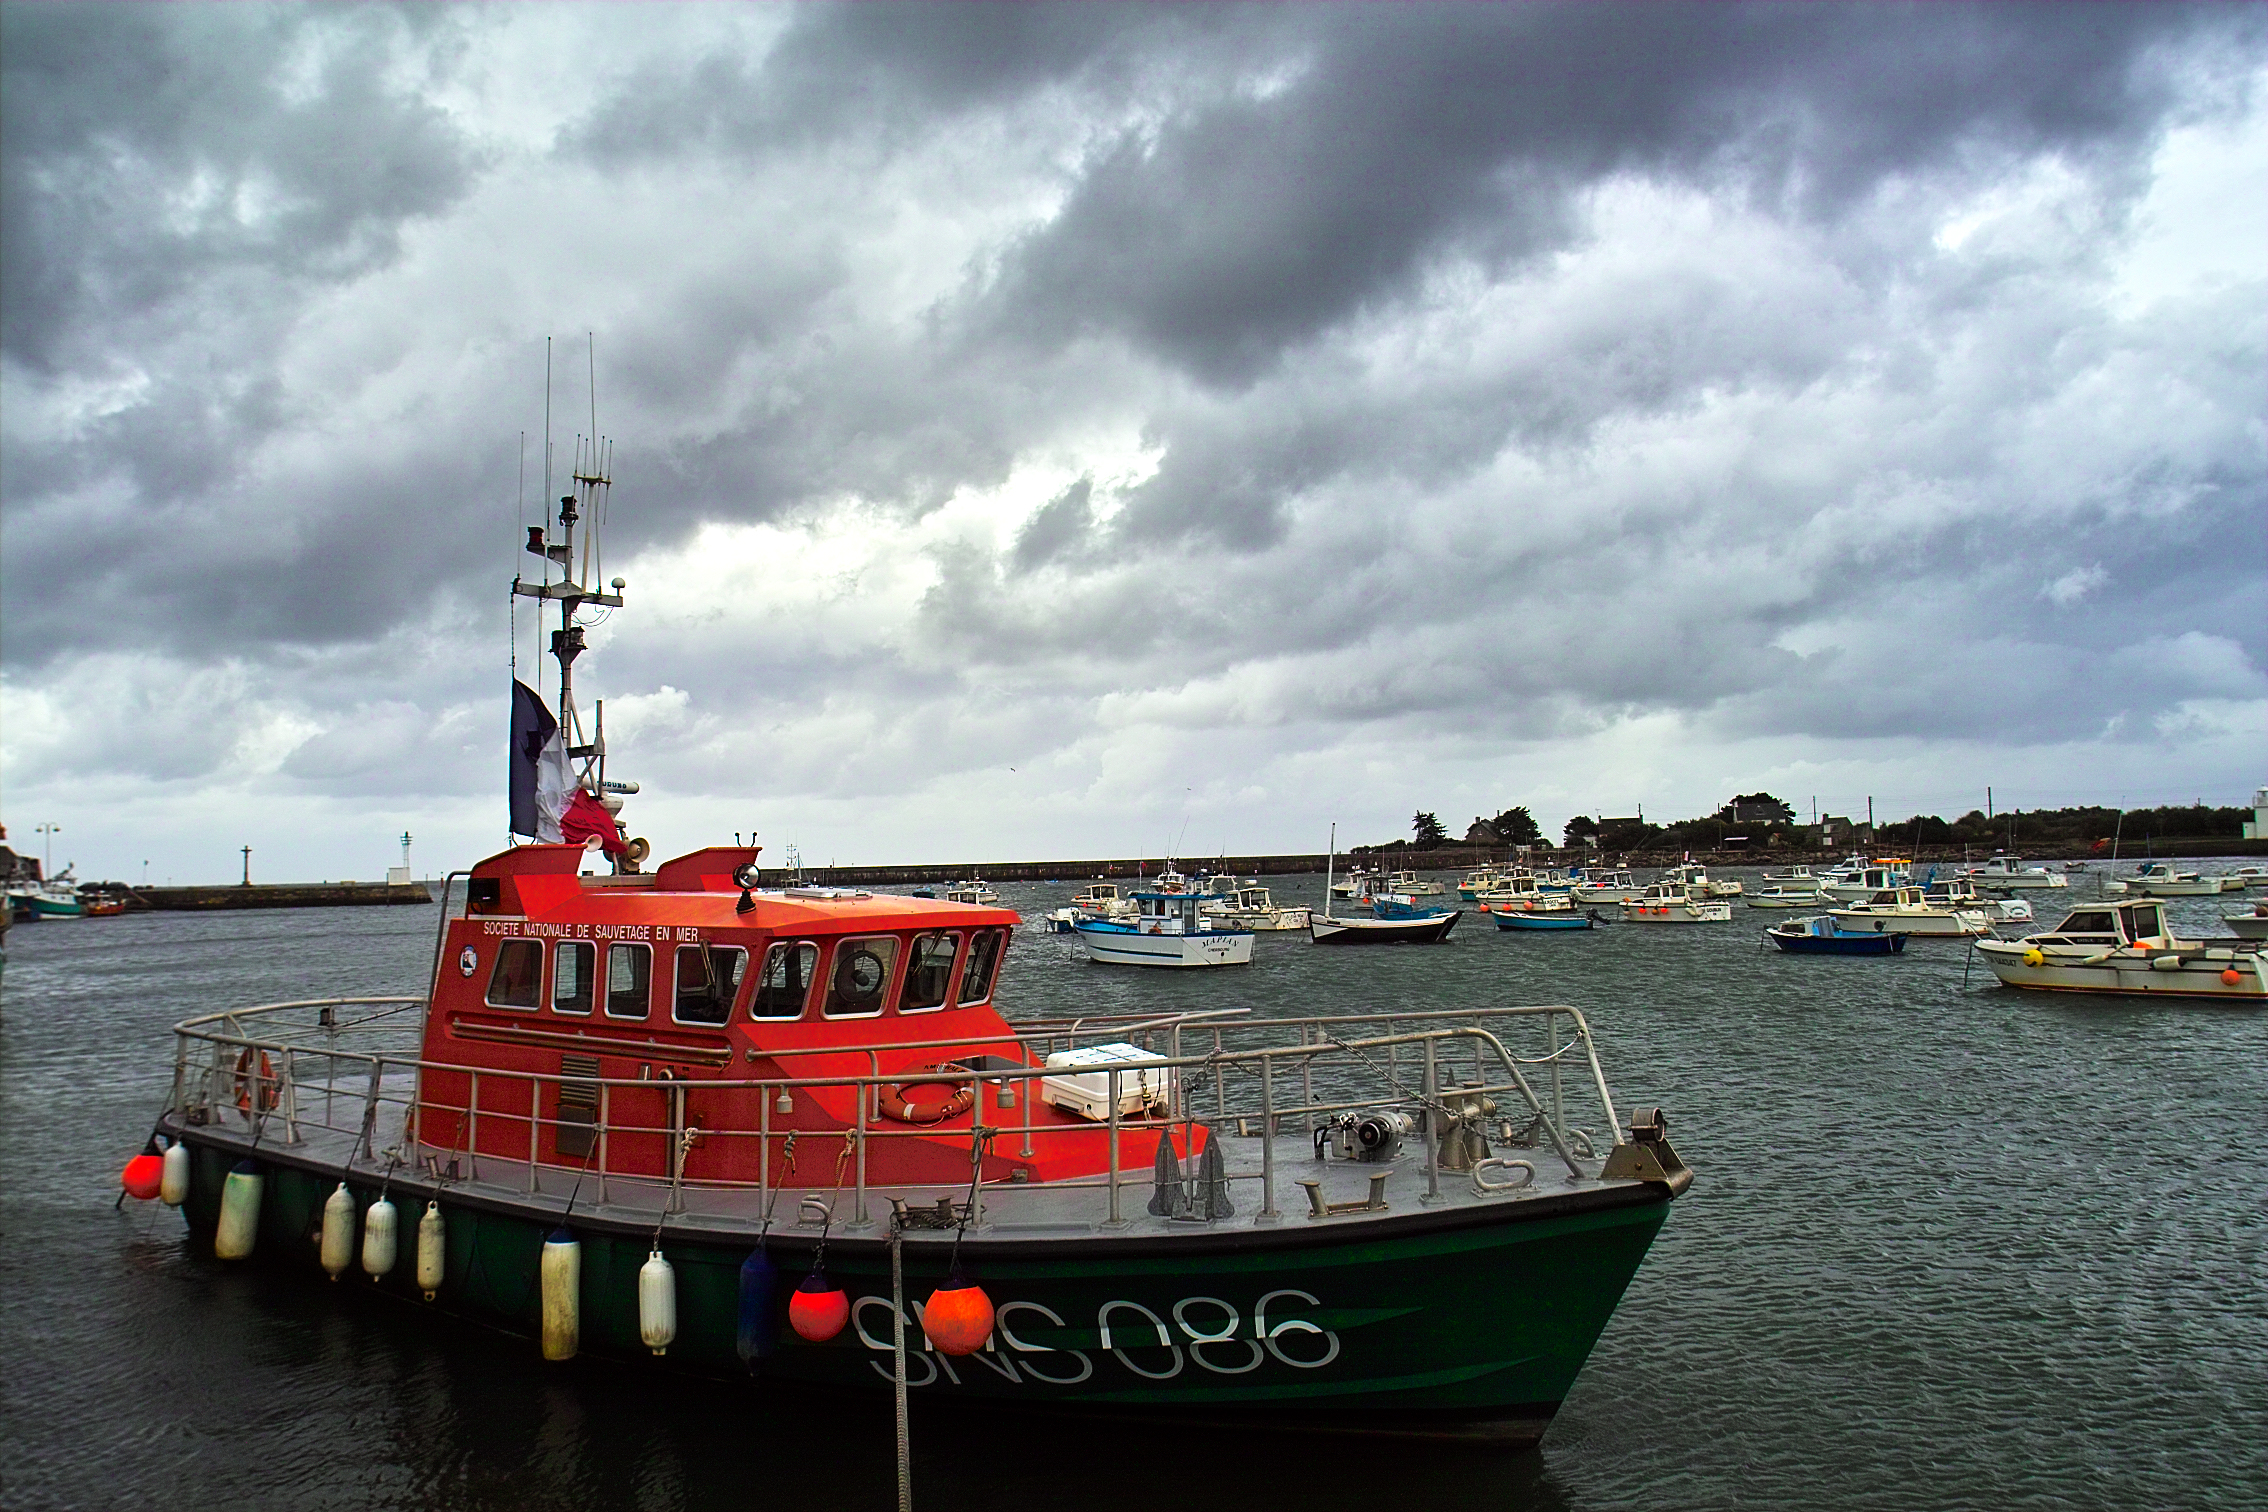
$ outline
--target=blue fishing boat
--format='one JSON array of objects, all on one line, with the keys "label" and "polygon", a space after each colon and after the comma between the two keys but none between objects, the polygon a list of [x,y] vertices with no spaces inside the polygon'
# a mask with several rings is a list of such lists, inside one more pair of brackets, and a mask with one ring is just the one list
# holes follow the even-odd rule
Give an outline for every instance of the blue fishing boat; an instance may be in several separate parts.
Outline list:
[{"label": "blue fishing boat", "polygon": [[1785,952],[1808,954],[1863,955],[1887,955],[1902,952],[1907,938],[1904,934],[1844,930],[1830,917],[1794,920],[1765,929],[1763,933]]},{"label": "blue fishing boat", "polygon": [[1498,912],[1491,914],[1499,930],[1534,930],[1557,931],[1592,929],[1602,921],[1597,911],[1568,909],[1548,912]]}]

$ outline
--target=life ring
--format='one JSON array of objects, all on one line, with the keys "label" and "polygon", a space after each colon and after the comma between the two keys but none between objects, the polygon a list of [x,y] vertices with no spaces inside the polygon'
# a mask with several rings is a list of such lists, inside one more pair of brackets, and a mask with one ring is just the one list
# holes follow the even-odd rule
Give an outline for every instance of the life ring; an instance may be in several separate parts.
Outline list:
[{"label": "life ring", "polygon": [[265,1049],[257,1052],[257,1073],[255,1077],[255,1050],[248,1045],[239,1053],[234,1072],[235,1102],[240,1111],[250,1114],[256,1089],[261,1112],[273,1111],[279,1100],[279,1090],[271,1061]]},{"label": "life ring", "polygon": [[[882,1090],[877,1099],[877,1110],[882,1116],[901,1122],[922,1126],[940,1124],[969,1111],[975,1103],[975,1082],[926,1081],[917,1077]],[[951,1087],[951,1093],[938,1104],[920,1103],[907,1096],[910,1090],[924,1087]],[[947,1062],[924,1068],[928,1074],[965,1069]]]}]

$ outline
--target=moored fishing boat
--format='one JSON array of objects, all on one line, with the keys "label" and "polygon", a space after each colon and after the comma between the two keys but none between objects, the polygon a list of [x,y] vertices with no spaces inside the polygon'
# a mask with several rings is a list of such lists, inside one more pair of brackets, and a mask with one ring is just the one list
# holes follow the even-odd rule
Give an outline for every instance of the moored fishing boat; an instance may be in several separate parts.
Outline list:
[{"label": "moored fishing boat", "polygon": [[1626,922],[1657,924],[1685,924],[1711,922],[1730,922],[1731,903],[1711,898],[1700,886],[1682,886],[1667,882],[1657,882],[1648,886],[1638,899],[1623,905],[1623,916]]},{"label": "moored fishing boat", "polygon": [[2205,876],[2197,872],[2180,870],[2165,862],[2150,862],[2125,882],[2129,890],[2157,897],[2214,896],[2225,890],[2221,878]]},{"label": "moored fishing boat", "polygon": [[1276,905],[1269,888],[1255,884],[1237,887],[1200,903],[1201,912],[1222,927],[1261,932],[1295,931],[1307,928],[1311,912],[1306,906]]},{"label": "moored fishing boat", "polygon": [[944,891],[943,896],[946,900],[958,903],[981,906],[992,906],[1000,903],[1000,895],[992,885],[980,878],[972,878],[950,885]]},{"label": "moored fishing boat", "polygon": [[1202,968],[1250,964],[1252,957],[1253,931],[1225,926],[1201,911],[1200,903],[1210,895],[1188,892],[1167,893],[1137,892],[1131,896],[1137,910],[1131,919],[1083,920],[1073,927],[1096,963],[1178,968]]},{"label": "moored fishing boat", "polygon": [[1445,885],[1437,880],[1424,877],[1415,871],[1403,870],[1390,873],[1386,880],[1385,891],[1414,896],[1443,896],[1446,892]]},{"label": "moored fishing boat", "polygon": [[[1319,945],[1374,945],[1438,943],[1446,939],[1460,917],[1462,910],[1416,909],[1412,899],[1387,900],[1385,913],[1378,913],[1375,901],[1373,918],[1339,918],[1332,916],[1329,899],[1339,892],[1333,874],[1335,866],[1335,824],[1327,858],[1325,908],[1320,916],[1311,915],[1307,928],[1311,943]],[[1366,884],[1375,880],[1375,876],[1364,878]],[[1366,897],[1373,890],[1365,886]]]},{"label": "moored fishing boat", "polygon": [[1864,901],[1883,891],[1912,885],[1910,865],[1903,861],[1881,858],[1846,872],[1839,870],[1822,879],[1820,891],[1830,900],[1842,902]]},{"label": "moored fishing boat", "polygon": [[2268,940],[2268,903],[2258,903],[2249,914],[2223,915],[2223,923],[2233,937],[2249,940]]},{"label": "moored fishing boat", "polygon": [[1971,937],[1990,933],[1993,925],[1983,912],[1928,902],[1921,888],[1908,886],[1881,890],[1866,900],[1829,910],[1828,916],[1845,931],[1948,937]]},{"label": "moored fishing boat", "polygon": [[2069,884],[2067,876],[2036,866],[2026,866],[2020,858],[2005,852],[1997,852],[1986,861],[1961,873],[1979,888],[1990,890],[2034,890],[2067,889]]},{"label": "moored fishing boat", "polygon": [[2163,901],[2150,898],[2082,905],[2071,910],[2054,929],[2017,940],[1980,939],[1974,947],[2003,985],[2027,989],[2132,996],[2161,996],[2256,1002],[2268,1000],[2268,964],[2255,942],[2239,941],[2221,945],[2175,937],[2166,922]]},{"label": "moored fishing boat", "polygon": [[1763,933],[1780,951],[1797,954],[1834,955],[1884,955],[1902,952],[1906,944],[1907,934],[1846,930],[1829,916],[1793,920],[1766,928]]},{"label": "moored fishing boat", "polygon": [[1582,880],[1575,883],[1570,890],[1573,900],[1585,904],[1626,904],[1642,896],[1645,890],[1628,868],[1590,868]]},{"label": "moored fishing boat", "polygon": [[1745,895],[1744,901],[1748,907],[1762,909],[1795,909],[1820,907],[1830,900],[1814,880],[1774,884]]},{"label": "moored fishing boat", "polygon": [[[1517,911],[1494,913],[1490,915],[1500,931],[1539,931],[1543,932],[1589,930],[1601,923],[1602,919],[1595,909],[1570,907],[1555,911]],[[1483,904],[1481,911],[1489,914],[1489,909]]]}]

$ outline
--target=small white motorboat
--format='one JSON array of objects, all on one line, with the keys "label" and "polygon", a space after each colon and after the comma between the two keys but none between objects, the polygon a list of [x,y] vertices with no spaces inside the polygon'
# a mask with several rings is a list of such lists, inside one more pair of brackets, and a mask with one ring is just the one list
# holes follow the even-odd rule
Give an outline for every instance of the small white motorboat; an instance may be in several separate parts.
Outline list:
[{"label": "small white motorboat", "polygon": [[2150,862],[2126,882],[2129,890],[2156,897],[2213,896],[2223,891],[2220,878],[2202,876],[2199,872],[2178,870],[2166,862]]},{"label": "small white motorboat", "polygon": [[1868,863],[1848,875],[1836,875],[1825,881],[1821,890],[1831,899],[1842,902],[1860,902],[1871,898],[1877,893],[1913,884],[1908,863],[1898,860],[1884,859]]},{"label": "small white motorboat", "polygon": [[1731,903],[1714,899],[1702,887],[1678,885],[1664,881],[1649,885],[1637,900],[1623,904],[1623,916],[1627,922],[1673,924],[1731,921]]},{"label": "small white motorboat", "polygon": [[2268,940],[2268,902],[2255,904],[2252,912],[2245,914],[2225,915],[2222,920],[2234,937],[2249,940]]},{"label": "small white motorboat", "polygon": [[944,891],[942,895],[945,900],[960,903],[992,907],[1000,902],[1000,895],[989,883],[977,878],[972,878],[967,881],[951,884]]},{"label": "small white motorboat", "polygon": [[1820,907],[1828,901],[1827,897],[1820,889],[1815,879],[1766,886],[1744,897],[1748,907],[1764,909],[1803,909]]},{"label": "small white motorboat", "polygon": [[2268,887],[2268,869],[2257,865],[2249,865],[2234,869],[2221,878],[2224,890],[2238,890],[2229,886],[2233,880],[2240,887]]},{"label": "small white motorboat", "polygon": [[1629,869],[1612,868],[1588,871],[1584,879],[1574,884],[1570,892],[1575,901],[1585,904],[1624,904],[1634,901],[1644,893],[1645,887],[1638,883]]},{"label": "small white motorboat", "polygon": [[2055,889],[2069,888],[2067,876],[2036,866],[2027,866],[2017,857],[2004,852],[1998,852],[1979,866],[1965,869],[1961,874],[1979,888],[1993,891]]},{"label": "small white motorboat", "polygon": [[1982,939],[1974,949],[2004,985],[2028,989],[2133,996],[2159,996],[2259,1002],[2268,998],[2268,962],[2249,939],[2224,946],[2174,937],[2165,920],[2163,902],[2153,897],[2082,905],[2071,910],[2053,930],[2016,940]]},{"label": "small white motorboat", "polygon": [[1935,905],[1925,901],[1923,889],[1909,886],[1882,890],[1869,899],[1829,910],[1829,915],[1841,929],[1926,936],[1971,937],[1991,934],[1992,923],[1982,911]]},{"label": "small white motorboat", "polygon": [[2035,917],[2030,901],[2020,897],[1987,897],[1980,895],[1964,875],[1930,880],[1923,889],[1924,902],[1933,907],[1975,911],[1995,922],[2029,922]]},{"label": "small white motorboat", "polygon": [[1304,906],[1281,906],[1274,903],[1269,888],[1249,884],[1201,901],[1200,912],[1218,927],[1256,931],[1286,931],[1307,929],[1312,910]]},{"label": "small white motorboat", "polygon": [[1712,881],[1703,866],[1688,859],[1668,872],[1663,881],[1671,885],[1698,888],[1708,896],[1718,898],[1740,897],[1744,892],[1743,884],[1737,881]]},{"label": "small white motorboat", "polygon": [[1417,896],[1440,896],[1446,893],[1445,885],[1437,880],[1422,877],[1417,872],[1404,870],[1391,873],[1387,879],[1386,890],[1393,893]]}]

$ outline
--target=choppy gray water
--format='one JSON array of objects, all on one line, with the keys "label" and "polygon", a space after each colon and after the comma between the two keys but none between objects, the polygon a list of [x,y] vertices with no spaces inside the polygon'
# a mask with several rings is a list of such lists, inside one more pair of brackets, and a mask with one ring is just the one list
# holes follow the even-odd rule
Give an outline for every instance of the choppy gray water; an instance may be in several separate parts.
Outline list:
[{"label": "choppy gray water", "polygon": [[[1071,939],[1022,937],[1003,997],[1012,1014],[1238,1003],[1263,1013],[1513,1002],[1572,1002],[1590,1014],[1619,1104],[1664,1105],[1678,1151],[1698,1172],[1541,1450],[1526,1454],[1217,1434],[915,1408],[916,1506],[1419,1508],[2232,1508],[2268,1506],[2268,1010],[2045,999],[1963,979],[1964,945],[1920,940],[1892,960],[1795,959],[1757,949],[1765,915],[1736,907],[1733,925],[1502,935],[1474,916],[1441,948],[1317,951],[1301,935],[1263,936],[1250,970],[1178,974],[1088,966]],[[178,1217],[152,1203],[113,1211],[118,1166],[139,1147],[167,1087],[170,1023],[193,1012],[288,997],[423,990],[433,911],[367,909],[50,922],[11,931],[0,1009],[0,1503],[10,1507],[450,1508],[454,1509],[883,1507],[894,1490],[889,1404],[824,1402],[591,1361],[545,1367],[533,1345],[320,1280],[229,1269],[189,1253]],[[2174,903],[2184,928],[2201,933],[2235,895]],[[1008,902],[1036,915],[1072,887],[1007,887]],[[1277,889],[1320,896],[1320,878]]]}]

